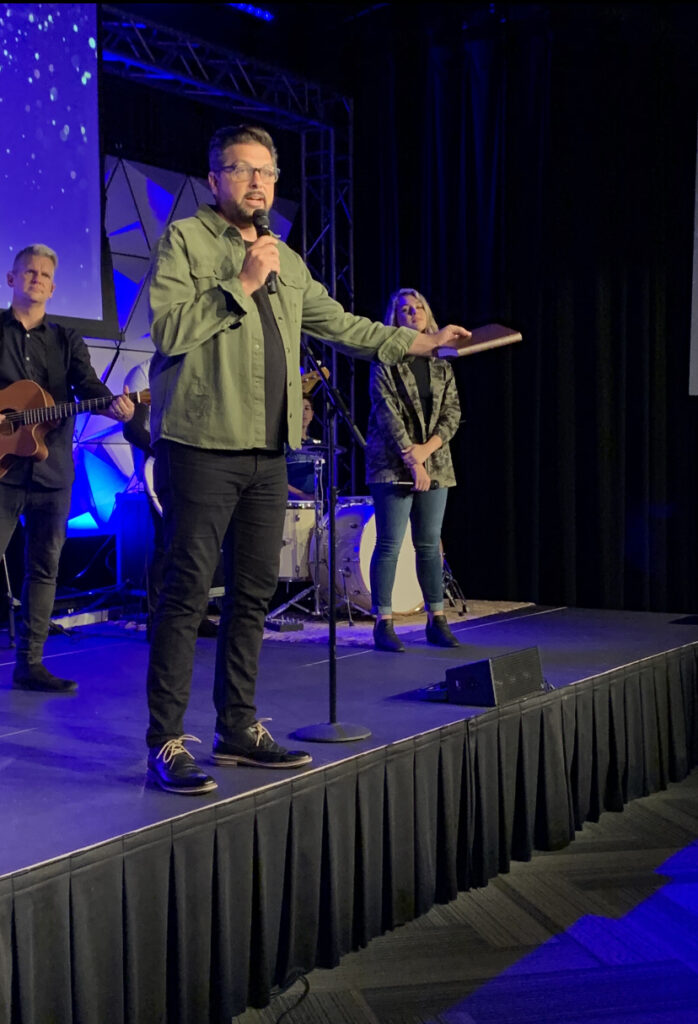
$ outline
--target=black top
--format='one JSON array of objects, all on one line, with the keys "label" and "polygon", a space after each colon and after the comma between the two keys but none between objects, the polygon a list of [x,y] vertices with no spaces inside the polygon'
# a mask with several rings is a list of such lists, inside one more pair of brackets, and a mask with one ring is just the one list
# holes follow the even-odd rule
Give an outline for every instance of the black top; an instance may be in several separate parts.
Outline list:
[{"label": "black top", "polygon": [[[286,364],[283,341],[271,307],[267,288],[264,286],[251,294],[260,315],[264,340],[265,376],[266,449],[282,451],[287,440],[286,413]],[[254,243],[245,242],[247,249]]]},{"label": "black top", "polygon": [[[99,379],[91,365],[87,345],[76,331],[50,322],[45,318],[28,332],[9,310],[0,311],[0,390],[21,379],[31,379],[47,391],[56,403],[109,396],[111,391]],[[37,462],[29,458],[20,458],[1,479],[0,483],[54,489],[71,486],[74,478],[72,447],[74,419],[68,418],[60,421],[45,437],[49,453],[47,460]],[[0,392],[0,412],[3,407]]]},{"label": "black top", "polygon": [[426,434],[425,441],[428,440],[428,434],[432,408],[431,378],[430,374],[429,361],[427,357],[417,356],[412,359],[410,366],[415,378],[424,416]]}]

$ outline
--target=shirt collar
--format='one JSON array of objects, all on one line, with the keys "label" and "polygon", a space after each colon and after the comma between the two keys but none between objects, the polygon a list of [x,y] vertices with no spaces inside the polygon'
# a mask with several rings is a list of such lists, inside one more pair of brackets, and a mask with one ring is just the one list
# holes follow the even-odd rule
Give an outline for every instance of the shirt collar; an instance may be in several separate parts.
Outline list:
[{"label": "shirt collar", "polygon": [[216,212],[214,206],[207,204],[201,204],[198,208],[196,215],[213,235],[220,237],[227,233],[242,240],[242,237],[238,229],[227,221]]},{"label": "shirt collar", "polygon": [[[12,306],[0,312],[1,321],[3,326],[15,325],[25,332],[27,328],[13,315]],[[32,331],[39,330],[43,331],[47,330],[49,326],[46,313],[41,321],[31,329]]]}]

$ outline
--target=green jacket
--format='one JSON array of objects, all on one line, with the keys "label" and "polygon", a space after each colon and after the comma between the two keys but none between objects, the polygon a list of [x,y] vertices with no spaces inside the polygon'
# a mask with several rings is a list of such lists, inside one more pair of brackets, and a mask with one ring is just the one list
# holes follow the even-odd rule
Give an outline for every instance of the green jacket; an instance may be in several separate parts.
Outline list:
[{"label": "green jacket", "polygon": [[[264,342],[261,321],[254,301],[244,293],[238,277],[246,253],[242,236],[209,206],[201,205],[195,216],[171,223],[156,247],[150,285],[152,336],[156,351],[150,370],[151,398],[151,433],[154,440],[164,438],[201,448],[243,450],[266,447]],[[412,329],[388,327],[348,313],[311,276],[301,257],[281,241],[278,293],[270,295],[271,306],[281,335],[286,359],[288,442],[294,449],[301,445],[302,406],[300,332],[328,341],[347,354],[394,364],[401,361],[417,334]]]},{"label": "green jacket", "polygon": [[366,462],[366,478],[368,483],[390,483],[413,480],[403,462],[401,452],[412,444],[425,442],[436,433],[444,443],[426,461],[425,468],[432,479],[442,487],[450,487],[456,483],[449,443],[459,426],[461,415],[459,399],[452,366],[447,360],[436,358],[429,360],[432,406],[430,424],[425,423],[416,380],[411,368],[412,358],[407,358],[399,366],[387,367],[377,364],[371,367],[370,382],[371,409],[367,433]]}]

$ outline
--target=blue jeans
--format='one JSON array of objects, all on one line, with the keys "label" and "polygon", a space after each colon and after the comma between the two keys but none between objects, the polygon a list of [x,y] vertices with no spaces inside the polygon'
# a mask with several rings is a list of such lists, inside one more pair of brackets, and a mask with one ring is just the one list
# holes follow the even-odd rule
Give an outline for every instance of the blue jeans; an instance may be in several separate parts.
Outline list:
[{"label": "blue jeans", "polygon": [[165,544],[164,575],[152,626],[147,688],[150,716],[147,743],[152,748],[184,733],[183,719],[189,699],[197,630],[208,601],[208,591],[222,551],[226,588],[218,634],[213,695],[217,714],[216,731],[227,736],[252,724],[256,720],[255,687],[266,612],[277,585],[287,494],[286,464],[282,453],[240,453],[204,450],[162,440],[156,443],[155,487],[163,508]]},{"label": "blue jeans", "polygon": [[416,553],[416,570],[426,608],[432,612],[440,612],[444,608],[442,559],[440,549],[440,538],[448,492],[446,487],[424,492],[413,492],[409,488],[387,484],[370,484],[370,490],[374,502],[377,539],[370,567],[370,578],[373,612],[380,615],[392,615],[392,595],[398,558],[409,519],[412,530],[412,538]]},{"label": "blue jeans", "polygon": [[56,584],[60,557],[65,539],[71,499],[71,488],[44,490],[29,487],[0,484],[0,558],[5,551],[19,519],[23,515],[25,528],[24,575],[21,599],[21,614],[18,622],[16,659],[18,663],[36,665],[41,663],[44,647],[49,631],[56,591]]}]

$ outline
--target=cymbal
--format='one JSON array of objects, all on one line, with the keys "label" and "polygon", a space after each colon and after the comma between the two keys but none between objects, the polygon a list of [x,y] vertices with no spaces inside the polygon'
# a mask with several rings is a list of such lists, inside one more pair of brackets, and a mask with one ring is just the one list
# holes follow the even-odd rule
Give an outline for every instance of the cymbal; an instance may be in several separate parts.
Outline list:
[{"label": "cymbal", "polygon": [[[323,443],[313,443],[311,444],[302,444],[299,450],[305,453],[321,452],[325,453],[329,451],[329,446]],[[343,447],[335,445],[332,450],[336,454],[342,454],[347,450]]]}]

